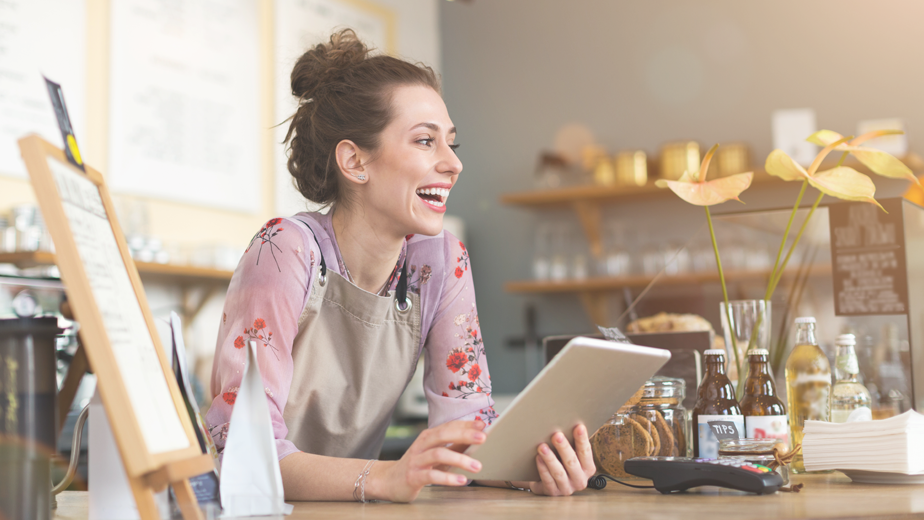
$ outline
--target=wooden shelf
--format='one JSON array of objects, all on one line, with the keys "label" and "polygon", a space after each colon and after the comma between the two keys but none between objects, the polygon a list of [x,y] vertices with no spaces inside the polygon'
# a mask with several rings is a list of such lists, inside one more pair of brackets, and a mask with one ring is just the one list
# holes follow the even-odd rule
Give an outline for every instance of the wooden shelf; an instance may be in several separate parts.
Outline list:
[{"label": "wooden shelf", "polygon": [[[228,283],[234,272],[210,268],[164,264],[134,261],[141,277],[154,281],[182,284],[201,284],[206,283],[211,284]],[[0,263],[12,264],[20,268],[26,268],[56,265],[55,254],[44,252],[0,253]]]},{"label": "wooden shelf", "polygon": [[[644,186],[619,186],[607,187],[592,185],[584,185],[562,188],[503,194],[500,199],[503,204],[535,208],[564,207],[589,203],[610,203],[642,197],[677,197],[669,189],[656,187],[653,180]],[[783,183],[784,181],[768,174],[763,169],[755,169],[752,186],[758,186],[772,181]],[[916,174],[924,170],[924,160],[912,152],[902,159]],[[844,165],[872,175],[862,164],[852,158],[845,161]],[[821,169],[833,168],[837,160],[823,162]]]},{"label": "wooden shelf", "polygon": [[[641,275],[622,277],[598,277],[581,280],[568,280],[559,282],[549,281],[514,281],[505,283],[504,289],[508,292],[526,294],[539,294],[609,292],[624,288],[637,288],[646,286],[655,278],[652,276]],[[719,282],[718,272],[704,272],[702,273],[689,273],[678,275],[664,275],[658,281],[658,286],[668,286],[691,285],[706,283]],[[731,282],[755,280],[766,280],[770,273],[769,270],[735,270],[725,272],[726,282]],[[809,276],[830,276],[832,272],[830,264],[819,264],[809,268]],[[786,276],[794,275],[796,270],[787,270]]]}]

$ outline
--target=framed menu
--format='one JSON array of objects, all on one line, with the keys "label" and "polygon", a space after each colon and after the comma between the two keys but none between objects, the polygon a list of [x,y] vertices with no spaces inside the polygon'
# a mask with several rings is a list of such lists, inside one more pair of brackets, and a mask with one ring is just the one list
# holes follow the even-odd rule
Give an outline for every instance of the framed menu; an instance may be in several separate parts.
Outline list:
[{"label": "framed menu", "polygon": [[[155,328],[140,280],[117,221],[109,193],[101,175],[88,165],[84,173],[68,163],[63,151],[38,136],[32,135],[20,140],[19,145],[43,215],[56,248],[57,262],[74,315],[81,328],[82,347],[98,380],[98,388],[142,518],[152,517],[153,491],[173,483],[178,497],[189,497],[187,478],[212,469],[212,461],[201,453],[190,418]],[[198,512],[189,507],[190,515],[186,518],[197,518]]]}]

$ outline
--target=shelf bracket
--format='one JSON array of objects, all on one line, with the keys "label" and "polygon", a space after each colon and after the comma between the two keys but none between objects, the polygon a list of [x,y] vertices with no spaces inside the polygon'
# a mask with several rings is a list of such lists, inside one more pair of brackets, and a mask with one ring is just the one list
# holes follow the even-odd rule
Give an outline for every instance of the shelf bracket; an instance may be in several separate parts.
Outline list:
[{"label": "shelf bracket", "polygon": [[572,205],[580,220],[589,244],[591,252],[594,258],[599,259],[603,257],[603,252],[600,229],[601,215],[600,204],[596,202],[584,201],[576,201]]}]

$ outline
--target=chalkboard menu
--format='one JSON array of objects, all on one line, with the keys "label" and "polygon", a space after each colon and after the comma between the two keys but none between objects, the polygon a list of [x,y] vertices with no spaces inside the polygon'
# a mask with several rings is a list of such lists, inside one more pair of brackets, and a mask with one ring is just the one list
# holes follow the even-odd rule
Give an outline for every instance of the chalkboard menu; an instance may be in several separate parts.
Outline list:
[{"label": "chalkboard menu", "polygon": [[908,310],[908,293],[902,200],[897,198],[880,201],[885,211],[867,202],[836,203],[829,208],[833,276],[836,316],[907,314]]}]

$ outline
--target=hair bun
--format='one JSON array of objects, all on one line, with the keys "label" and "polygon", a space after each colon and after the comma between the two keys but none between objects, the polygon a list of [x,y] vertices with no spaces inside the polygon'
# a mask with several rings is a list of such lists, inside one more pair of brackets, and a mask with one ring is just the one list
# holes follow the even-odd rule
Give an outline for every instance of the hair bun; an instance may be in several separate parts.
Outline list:
[{"label": "hair bun", "polygon": [[371,50],[358,37],[352,29],[344,29],[331,35],[329,42],[319,44],[302,55],[295,64],[291,77],[291,87],[293,96],[303,99],[312,98],[320,85],[331,85],[337,83],[336,78],[350,68],[363,62]]}]

